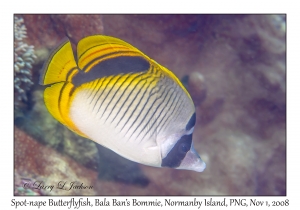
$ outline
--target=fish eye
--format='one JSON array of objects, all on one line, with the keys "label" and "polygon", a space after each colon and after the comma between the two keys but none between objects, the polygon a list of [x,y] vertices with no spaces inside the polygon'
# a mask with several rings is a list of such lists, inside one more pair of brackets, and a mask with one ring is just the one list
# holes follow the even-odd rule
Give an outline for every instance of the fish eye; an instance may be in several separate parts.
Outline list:
[{"label": "fish eye", "polygon": [[185,143],[181,143],[178,147],[178,152],[182,154],[182,153],[185,154],[188,150],[189,152],[189,148],[187,144]]},{"label": "fish eye", "polygon": [[188,134],[190,135],[183,135],[177,142],[174,146],[169,152],[166,157],[163,158],[161,166],[164,167],[169,167],[174,168],[179,167],[179,166],[186,155],[186,153],[190,150],[192,142],[192,134]]}]

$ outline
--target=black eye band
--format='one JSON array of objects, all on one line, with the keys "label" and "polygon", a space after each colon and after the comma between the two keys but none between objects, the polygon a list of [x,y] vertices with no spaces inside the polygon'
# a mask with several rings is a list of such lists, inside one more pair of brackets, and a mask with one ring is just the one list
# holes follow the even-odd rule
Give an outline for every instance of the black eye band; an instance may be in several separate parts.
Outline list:
[{"label": "black eye band", "polygon": [[196,114],[194,113],[190,119],[186,126],[186,130],[188,131],[195,126],[196,120]]},{"label": "black eye band", "polygon": [[164,167],[176,168],[179,167],[182,161],[186,155],[186,153],[190,150],[192,142],[192,134],[188,135],[185,135],[181,137],[181,138],[174,146],[163,160],[161,166]]}]

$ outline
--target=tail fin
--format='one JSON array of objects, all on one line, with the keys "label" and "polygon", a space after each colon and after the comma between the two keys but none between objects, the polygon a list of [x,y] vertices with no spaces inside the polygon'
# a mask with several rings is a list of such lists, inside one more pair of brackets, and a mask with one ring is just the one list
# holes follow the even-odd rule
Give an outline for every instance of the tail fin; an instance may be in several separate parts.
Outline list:
[{"label": "tail fin", "polygon": [[69,80],[68,79],[68,74],[69,76],[72,72],[72,71],[78,68],[74,56],[72,48],[70,41],[66,39],[52,52],[50,56],[48,61],[44,64],[43,71],[40,78],[40,84],[43,85],[47,85],[65,81]]},{"label": "tail fin", "polygon": [[80,132],[69,117],[70,93],[73,89],[74,85],[70,82],[73,75],[79,72],[76,61],[75,61],[72,48],[70,41],[66,39],[54,50],[50,56],[48,61],[44,64],[43,71],[40,78],[40,84],[45,85],[49,85],[44,92],[44,99],[46,107],[53,117],[73,131],[82,136],[87,137],[82,133]]}]

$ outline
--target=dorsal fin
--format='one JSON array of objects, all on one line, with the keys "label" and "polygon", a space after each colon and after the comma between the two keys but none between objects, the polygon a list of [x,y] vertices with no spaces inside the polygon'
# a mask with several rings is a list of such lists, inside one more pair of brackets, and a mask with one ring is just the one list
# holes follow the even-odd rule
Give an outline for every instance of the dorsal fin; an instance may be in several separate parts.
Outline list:
[{"label": "dorsal fin", "polygon": [[94,36],[89,36],[82,39],[78,44],[77,48],[78,64],[79,68],[86,72],[90,69],[89,65],[95,65],[102,61],[116,56],[116,54],[120,55],[133,56],[140,56],[150,60],[150,58],[144,54],[139,50],[128,43],[120,39],[108,36],[102,35],[92,35]]}]

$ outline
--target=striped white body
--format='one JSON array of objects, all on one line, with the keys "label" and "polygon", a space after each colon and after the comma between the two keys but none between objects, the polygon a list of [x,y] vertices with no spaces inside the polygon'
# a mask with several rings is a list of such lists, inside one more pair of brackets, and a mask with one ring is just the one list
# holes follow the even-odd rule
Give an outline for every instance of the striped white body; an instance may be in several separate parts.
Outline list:
[{"label": "striped white body", "polygon": [[153,166],[160,167],[162,160],[180,137],[186,132],[184,129],[190,113],[194,113],[194,108],[181,88],[170,79],[165,77],[155,88],[146,88],[142,89],[130,87],[125,90],[121,91],[118,86],[101,91],[86,89],[77,92],[70,108],[70,117],[79,130],[92,140],[100,144],[133,161]]}]

